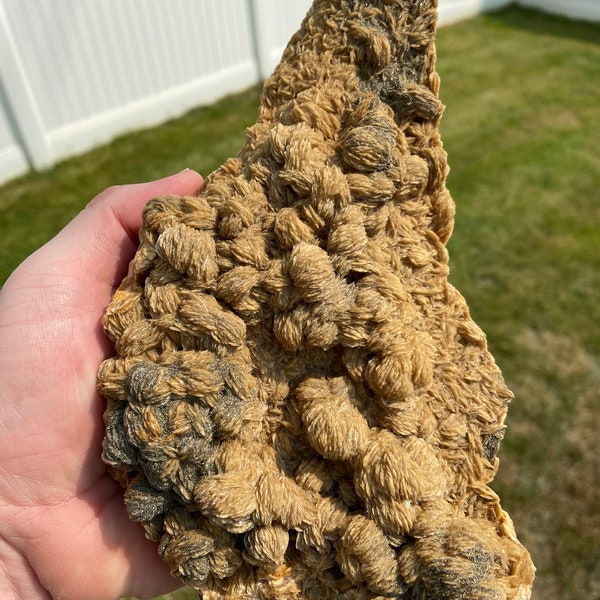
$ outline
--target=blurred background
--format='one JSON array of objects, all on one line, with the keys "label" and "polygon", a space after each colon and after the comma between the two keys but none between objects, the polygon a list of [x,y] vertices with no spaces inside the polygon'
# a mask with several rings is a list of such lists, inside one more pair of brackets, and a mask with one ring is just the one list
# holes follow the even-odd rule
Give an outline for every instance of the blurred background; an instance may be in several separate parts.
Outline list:
[{"label": "blurred background", "polygon": [[[94,147],[124,132],[157,124],[199,105],[214,101],[229,93],[240,91],[268,76],[276,64],[285,45],[309,7],[311,0],[170,0],[12,0],[0,0],[0,183],[31,168],[44,169],[63,159]],[[440,21],[442,25],[458,21],[482,11],[510,4],[508,0],[440,0]],[[518,4],[534,6],[579,18],[600,19],[600,2],[596,0],[524,0]]]},{"label": "blurred background", "polygon": [[[600,152],[600,2],[596,0],[533,0],[514,4],[498,0],[441,0],[437,48],[442,100],[447,107],[440,127],[451,170],[447,183],[457,206],[455,230],[449,244],[451,281],[466,298],[474,318],[487,334],[489,346],[516,397],[510,407],[497,477],[492,483],[538,567],[533,599],[600,600]],[[152,180],[191,166],[206,175],[239,150],[257,114],[262,80],[269,74],[309,5],[308,0],[93,0],[0,0],[0,285],[25,257],[62,228],[93,196],[112,184]],[[198,597],[193,591],[183,590],[164,598],[181,600]]]}]

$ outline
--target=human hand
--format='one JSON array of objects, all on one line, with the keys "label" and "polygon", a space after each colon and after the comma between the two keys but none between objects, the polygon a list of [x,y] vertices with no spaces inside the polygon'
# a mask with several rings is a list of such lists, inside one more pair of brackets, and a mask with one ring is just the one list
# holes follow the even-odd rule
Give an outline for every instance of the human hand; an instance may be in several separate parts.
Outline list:
[{"label": "human hand", "polygon": [[27,259],[11,276],[0,292],[0,597],[4,600],[112,600],[122,595],[155,596],[180,586],[157,555],[156,545],[145,539],[142,528],[127,517],[120,487],[109,475],[101,459],[104,403],[96,392],[96,372],[101,361],[113,354],[113,348],[103,333],[100,320],[114,291],[126,273],[128,263],[137,248],[142,207],[151,197],[168,194],[188,195],[196,192],[203,182],[199,174],[189,170],[154,182],[109,188],[100,194],[52,240]]}]

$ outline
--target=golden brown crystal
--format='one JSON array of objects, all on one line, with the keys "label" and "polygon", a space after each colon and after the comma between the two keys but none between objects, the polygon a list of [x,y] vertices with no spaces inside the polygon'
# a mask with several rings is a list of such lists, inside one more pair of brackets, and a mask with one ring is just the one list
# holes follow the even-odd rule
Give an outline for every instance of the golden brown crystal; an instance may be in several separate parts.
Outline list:
[{"label": "golden brown crystal", "polygon": [[441,114],[435,60],[436,3],[432,0],[316,0],[264,89],[259,116],[242,151],[210,176],[197,197],[157,197],[146,206],[139,251],[106,313],[104,325],[116,348],[116,357],[102,364],[98,387],[107,400],[104,458],[115,477],[124,485],[130,518],[141,522],[176,576],[205,593],[203,598],[423,599],[527,599],[533,577],[532,565],[496,495],[487,486],[497,470],[496,455],[510,394],[462,297],[448,282],[446,243],[452,230],[454,206],[445,186],[447,163],[437,129]]}]

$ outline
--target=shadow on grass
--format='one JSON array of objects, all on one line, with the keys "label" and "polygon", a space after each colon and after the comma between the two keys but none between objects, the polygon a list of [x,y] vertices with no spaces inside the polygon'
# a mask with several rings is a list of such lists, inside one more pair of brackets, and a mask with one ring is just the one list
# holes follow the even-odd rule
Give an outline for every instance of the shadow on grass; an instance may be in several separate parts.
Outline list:
[{"label": "shadow on grass", "polygon": [[487,13],[489,17],[509,27],[525,30],[532,33],[544,36],[553,36],[592,43],[600,45],[600,23],[565,18],[540,11],[511,5],[509,7]]}]

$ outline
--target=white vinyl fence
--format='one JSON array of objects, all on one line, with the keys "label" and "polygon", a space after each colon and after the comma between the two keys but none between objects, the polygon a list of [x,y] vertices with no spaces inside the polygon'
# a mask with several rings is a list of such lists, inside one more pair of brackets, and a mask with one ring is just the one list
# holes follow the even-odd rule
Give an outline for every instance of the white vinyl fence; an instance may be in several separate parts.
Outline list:
[{"label": "white vinyl fence", "polygon": [[[155,125],[199,105],[209,103],[229,93],[240,91],[268,76],[276,64],[288,39],[298,27],[311,2],[307,0],[0,0],[0,183],[31,168],[44,169],[61,159],[84,151],[127,131]],[[509,4],[508,0],[440,0],[440,24],[453,22],[486,10]],[[598,12],[598,0],[528,0],[527,5],[559,4]]]},{"label": "white vinyl fence", "polygon": [[310,1],[244,0],[0,0],[0,181],[32,167],[41,170],[64,157],[84,151],[128,130],[154,125],[196,106],[209,103],[229,93],[242,90],[258,81],[272,70],[291,32],[297,28],[309,5]]}]

